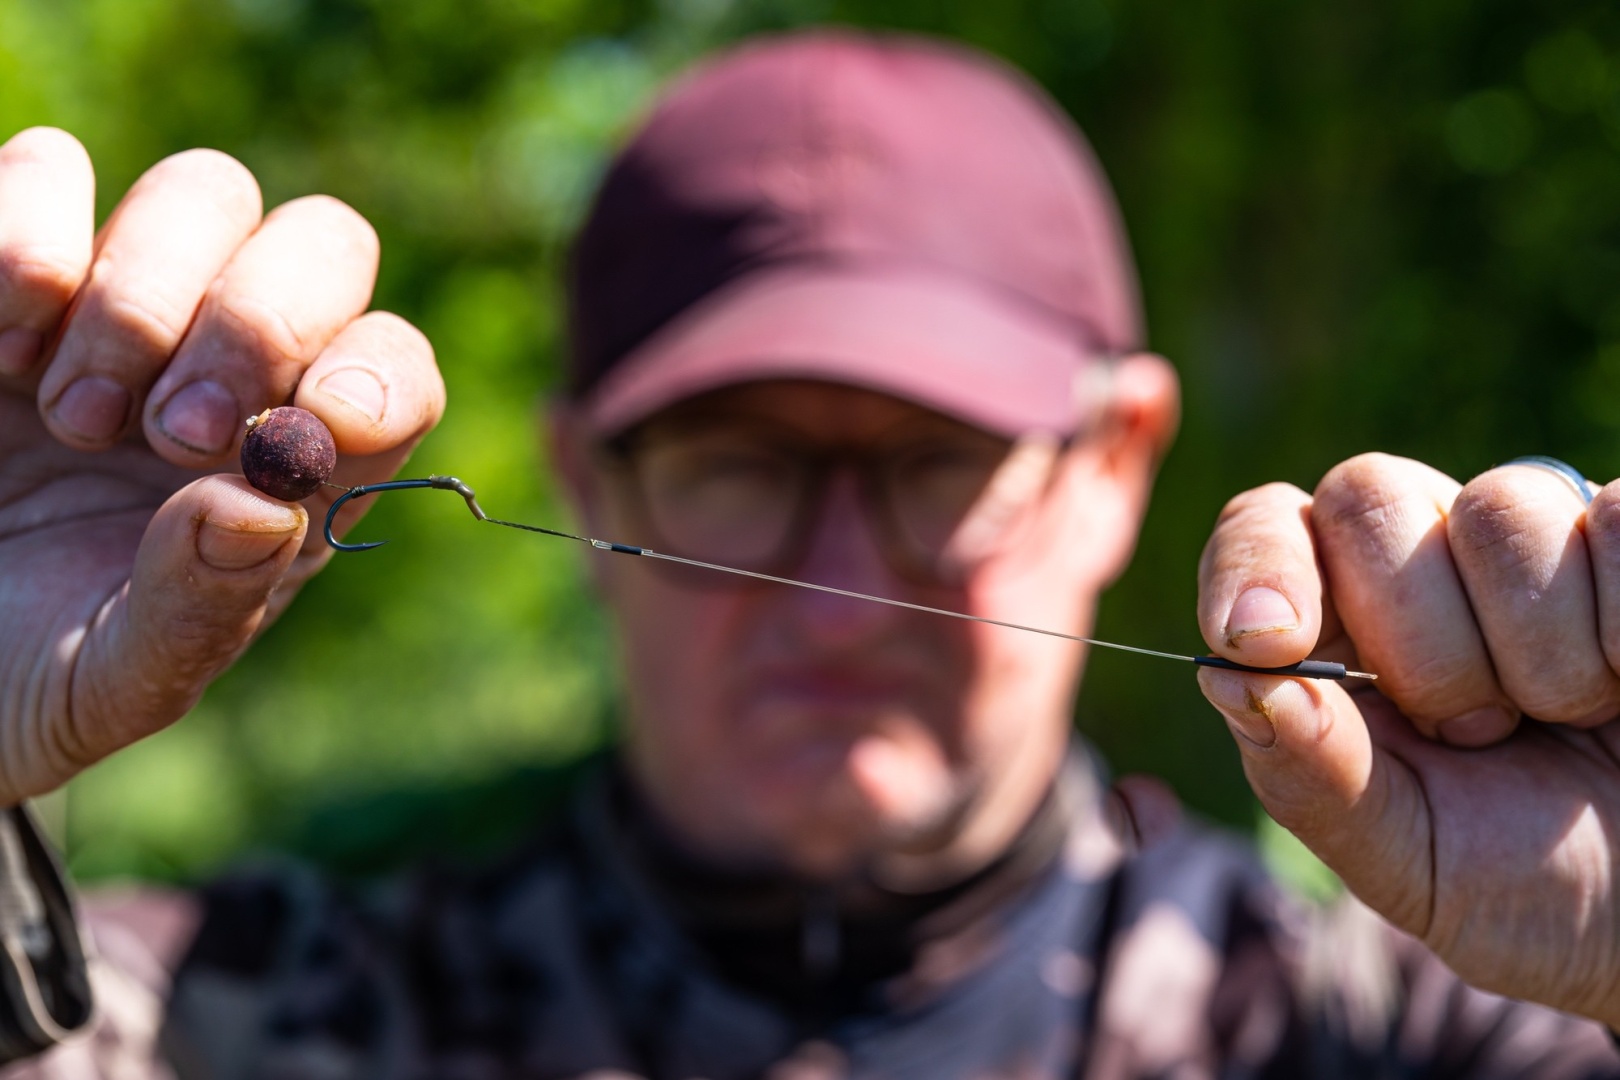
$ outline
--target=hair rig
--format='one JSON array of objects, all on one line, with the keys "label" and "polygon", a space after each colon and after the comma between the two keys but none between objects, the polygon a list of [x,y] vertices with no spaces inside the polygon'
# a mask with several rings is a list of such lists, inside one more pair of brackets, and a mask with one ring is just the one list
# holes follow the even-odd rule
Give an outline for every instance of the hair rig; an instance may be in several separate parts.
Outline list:
[{"label": "hair rig", "polygon": [[940,616],[987,624],[1109,649],[1186,662],[1205,667],[1297,678],[1340,680],[1376,680],[1376,674],[1349,670],[1338,662],[1307,660],[1280,667],[1256,667],[1215,656],[1176,654],[1000,620],[673,555],[638,546],[602,540],[555,529],[494,518],[482,510],[471,487],[457,477],[440,475],[345,487],[329,482],[336,455],[330,432],[312,415],[297,408],[272,409],[250,420],[242,451],[244,475],[256,488],[280,499],[303,499],[323,485],[338,488],[342,492],[330,506],[324,522],[324,539],[337,552],[356,552],[376,549],[388,541],[344,543],[333,534],[334,521],[340,509],[351,500],[388,491],[427,489],[450,491],[460,496],[477,521],[579,542],[604,552],[648,558]]}]

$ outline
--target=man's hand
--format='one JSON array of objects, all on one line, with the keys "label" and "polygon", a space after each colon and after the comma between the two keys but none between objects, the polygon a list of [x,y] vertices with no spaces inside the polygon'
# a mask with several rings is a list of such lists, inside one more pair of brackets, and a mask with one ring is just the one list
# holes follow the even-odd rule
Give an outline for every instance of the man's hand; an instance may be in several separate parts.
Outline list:
[{"label": "man's hand", "polygon": [[1371,907],[1427,944],[1466,980],[1487,989],[1620,1024],[1620,675],[1620,481],[1600,491],[1588,510],[1569,480],[1533,465],[1499,467],[1463,485],[1415,461],[1367,454],[1332,469],[1312,495],[1278,483],[1239,495],[1222,514],[1201,564],[1199,616],[1204,637],[1219,655],[1254,665],[1281,665],[1312,656],[1342,661],[1380,676],[1367,687],[1204,670],[1202,690],[1229,721],[1251,785],[1274,818],[1301,838]]},{"label": "man's hand", "polygon": [[[442,413],[444,392],[430,346],[418,331],[391,314],[367,313],[379,257],[375,233],[356,212],[329,197],[298,198],[263,216],[259,188],[244,166],[216,151],[190,151],[161,161],[132,186],[98,234],[93,229],[93,171],[83,148],[63,131],[31,128],[0,146],[0,805],[50,790],[87,765],[178,719],[328,556],[303,507],[264,497],[231,472],[247,416],[290,401],[319,415],[333,432],[340,456],[334,482],[356,484],[388,478]],[[310,512],[324,513],[335,490],[311,498]]]}]

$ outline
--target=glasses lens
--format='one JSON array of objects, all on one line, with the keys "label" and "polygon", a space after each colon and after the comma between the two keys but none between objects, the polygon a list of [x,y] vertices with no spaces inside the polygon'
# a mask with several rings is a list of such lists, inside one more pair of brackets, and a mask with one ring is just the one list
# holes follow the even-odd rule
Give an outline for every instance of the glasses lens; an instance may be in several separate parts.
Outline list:
[{"label": "glasses lens", "polygon": [[650,523],[661,544],[673,554],[752,569],[768,569],[787,547],[807,481],[802,462],[764,442],[740,433],[715,430],[648,441],[640,446],[636,460]]},{"label": "glasses lens", "polygon": [[908,561],[936,577],[951,581],[967,569],[983,545],[977,542],[964,549],[963,529],[978,517],[977,510],[989,492],[1013,444],[982,433],[964,431],[957,435],[926,442],[888,456],[878,476],[880,496],[886,505],[892,526]]}]

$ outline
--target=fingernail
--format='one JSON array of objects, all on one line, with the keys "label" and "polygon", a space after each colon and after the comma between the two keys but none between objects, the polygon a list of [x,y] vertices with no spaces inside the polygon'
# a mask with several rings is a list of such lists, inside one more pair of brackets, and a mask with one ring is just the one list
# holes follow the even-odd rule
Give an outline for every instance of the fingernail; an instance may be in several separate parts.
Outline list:
[{"label": "fingernail", "polygon": [[301,508],[275,506],[266,502],[262,515],[247,527],[237,528],[205,521],[199,527],[197,538],[197,553],[205,564],[220,570],[235,571],[248,569],[261,564],[275,556],[306,519]]},{"label": "fingernail", "polygon": [[58,398],[51,411],[52,418],[64,429],[86,442],[97,443],[109,442],[122,432],[127,423],[133,402],[132,395],[125,387],[103,376],[92,375],[82,377],[70,384]]},{"label": "fingernail", "polygon": [[156,418],[156,426],[166,437],[183,448],[205,455],[219,455],[230,448],[240,424],[241,411],[233,394],[219,383],[209,380],[200,380],[188,384],[171,395]]},{"label": "fingernail", "polygon": [[1227,622],[1227,641],[1235,646],[1243,638],[1261,634],[1274,633],[1297,629],[1299,625],[1299,616],[1290,601],[1278,590],[1263,586],[1254,586],[1241,593],[1234,603]]},{"label": "fingernail", "polygon": [[315,389],[349,406],[374,424],[381,420],[386,406],[386,392],[382,384],[375,374],[363,368],[343,368],[331,373],[320,380]]},{"label": "fingernail", "polygon": [[0,375],[20,376],[26,373],[39,358],[45,337],[38,331],[23,327],[15,327],[0,333]]},{"label": "fingernail", "polygon": [[1501,706],[1487,706],[1441,722],[1437,728],[1438,736],[1446,743],[1460,747],[1480,747],[1499,741],[1512,731],[1516,723],[1516,716]]},{"label": "fingernail", "polygon": [[1252,691],[1245,689],[1246,707],[1241,710],[1219,708],[1233,734],[1257,749],[1268,750],[1276,744],[1277,734],[1272,709],[1266,700],[1257,697]]},{"label": "fingernail", "polygon": [[1205,669],[1199,673],[1199,682],[1207,698],[1223,717],[1235,737],[1254,748],[1265,750],[1275,745],[1277,737],[1273,707],[1268,697],[1263,698],[1256,695],[1248,677],[1226,672]]}]

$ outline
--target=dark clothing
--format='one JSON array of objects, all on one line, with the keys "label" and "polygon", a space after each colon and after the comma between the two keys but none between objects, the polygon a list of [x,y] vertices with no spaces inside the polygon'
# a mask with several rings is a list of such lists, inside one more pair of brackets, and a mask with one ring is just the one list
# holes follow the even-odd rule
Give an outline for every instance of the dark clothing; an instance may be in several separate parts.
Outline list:
[{"label": "dark clothing", "polygon": [[[90,1035],[16,1067],[6,1077],[453,1078],[643,1077],[647,1080],[869,1078],[1375,1078],[1620,1077],[1620,1054],[1599,1025],[1467,989],[1428,953],[1353,903],[1325,913],[1294,905],[1269,882],[1245,845],[1207,830],[1187,826],[1148,850],[1129,854],[1112,828],[1094,774],[1079,755],[1014,849],[968,882],[929,896],[896,896],[868,882],[811,893],[774,878],[727,875],[680,852],[609,771],[583,787],[563,820],[506,865],[475,872],[423,871],[353,901],[296,868],[240,874],[192,896],[150,893],[92,904],[84,922],[99,952],[88,963],[100,1010],[93,1023],[72,1017],[73,991],[56,989],[62,1027],[89,1026]],[[11,958],[9,1028],[40,1008],[21,992],[32,971],[59,985],[77,969],[58,944],[54,966]],[[0,939],[15,940],[21,907],[0,902]],[[47,891],[53,886],[36,858],[30,874]]]}]

